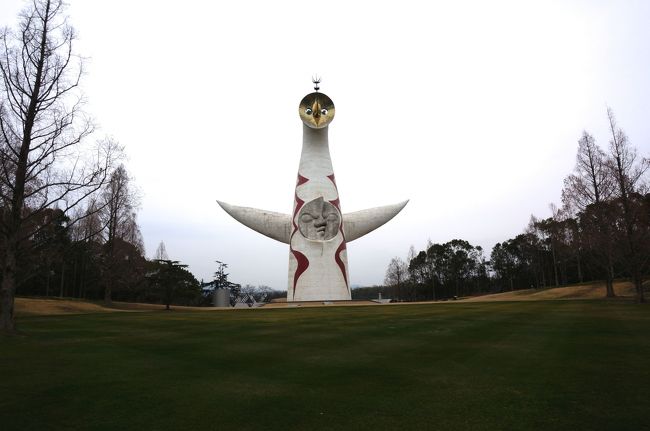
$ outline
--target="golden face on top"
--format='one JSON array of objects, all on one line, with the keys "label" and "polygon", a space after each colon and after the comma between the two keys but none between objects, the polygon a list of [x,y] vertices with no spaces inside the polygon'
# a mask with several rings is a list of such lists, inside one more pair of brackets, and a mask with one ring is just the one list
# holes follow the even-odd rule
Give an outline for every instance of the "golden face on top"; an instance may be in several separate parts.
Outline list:
[{"label": "golden face on top", "polygon": [[326,94],[315,92],[305,96],[300,103],[299,108],[299,115],[304,124],[311,128],[318,129],[326,127],[332,120],[335,114],[335,108],[331,99]]}]

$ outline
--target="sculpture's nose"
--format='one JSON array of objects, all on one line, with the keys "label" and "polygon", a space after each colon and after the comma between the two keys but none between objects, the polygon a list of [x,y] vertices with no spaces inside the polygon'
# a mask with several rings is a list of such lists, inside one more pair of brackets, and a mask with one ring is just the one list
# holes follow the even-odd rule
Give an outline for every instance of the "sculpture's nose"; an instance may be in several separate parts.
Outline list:
[{"label": "sculpture's nose", "polygon": [[317,228],[323,227],[327,225],[326,219],[322,216],[320,216],[316,219],[314,219],[314,226]]},{"label": "sculpture's nose", "polygon": [[319,102],[315,100],[312,107],[313,117],[317,126],[319,124],[321,116],[321,106]]}]

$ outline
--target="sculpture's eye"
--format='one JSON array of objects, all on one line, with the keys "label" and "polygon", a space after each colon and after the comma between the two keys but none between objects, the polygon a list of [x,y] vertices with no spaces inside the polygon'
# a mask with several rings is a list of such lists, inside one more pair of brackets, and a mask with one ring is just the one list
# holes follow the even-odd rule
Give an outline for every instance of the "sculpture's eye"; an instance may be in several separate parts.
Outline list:
[{"label": "sculpture's eye", "polygon": [[301,221],[304,223],[308,223],[312,222],[313,218],[310,214],[303,214],[301,217]]},{"label": "sculpture's eye", "polygon": [[327,109],[323,108],[321,111],[322,116],[323,115],[327,115],[328,112]]},{"label": "sculpture's eye", "polygon": [[312,111],[313,112],[311,108],[308,108],[305,110],[305,114],[308,115],[312,115]]}]

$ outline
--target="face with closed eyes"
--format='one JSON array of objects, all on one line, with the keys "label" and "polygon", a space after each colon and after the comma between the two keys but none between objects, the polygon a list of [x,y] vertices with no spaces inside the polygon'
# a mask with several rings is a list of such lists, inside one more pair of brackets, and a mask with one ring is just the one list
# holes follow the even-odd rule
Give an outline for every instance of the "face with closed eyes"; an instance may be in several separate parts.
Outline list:
[{"label": "face with closed eyes", "polygon": [[313,129],[320,129],[325,127],[333,120],[335,113],[335,108],[331,99],[323,93],[314,92],[309,94],[302,99],[299,106],[299,115],[304,124]]},{"label": "face with closed eyes", "polygon": [[306,238],[312,240],[328,240],[334,238],[337,234],[339,230],[340,220],[340,215],[335,206],[320,197],[305,204],[300,212],[298,222],[300,232]]}]

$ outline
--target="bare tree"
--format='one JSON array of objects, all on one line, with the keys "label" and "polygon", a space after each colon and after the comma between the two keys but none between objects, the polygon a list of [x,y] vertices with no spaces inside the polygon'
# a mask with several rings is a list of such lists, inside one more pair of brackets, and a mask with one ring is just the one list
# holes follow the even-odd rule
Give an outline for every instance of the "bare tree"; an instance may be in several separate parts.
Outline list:
[{"label": "bare tree", "polygon": [[399,300],[400,298],[402,284],[405,282],[408,276],[408,267],[402,259],[398,257],[391,258],[391,260],[387,269],[384,283],[388,286],[395,286],[396,299]]},{"label": "bare tree", "polygon": [[28,221],[49,207],[56,206],[65,214],[70,213],[78,204],[101,187],[106,178],[115,148],[109,141],[92,146],[84,145],[94,126],[81,110],[83,100],[77,89],[83,69],[83,61],[72,53],[75,31],[67,24],[62,0],[34,0],[21,14],[17,31],[3,29],[0,35],[0,173],[0,196],[2,203],[0,222],[0,237],[6,249],[2,264],[3,279],[0,289],[0,330],[15,332],[13,307],[18,275],[17,259],[28,238],[35,234]]},{"label": "bare tree", "polygon": [[144,240],[137,222],[137,211],[132,211],[129,218],[128,217],[122,230],[123,234],[123,239],[127,242],[133,245],[139,251],[140,255],[145,256]]},{"label": "bare tree", "polygon": [[617,192],[617,198],[622,209],[622,219],[624,227],[626,246],[626,251],[623,259],[633,279],[637,293],[638,302],[645,302],[643,286],[643,266],[648,262],[648,256],[642,252],[643,246],[639,233],[639,220],[634,207],[634,201],[639,191],[645,189],[644,177],[650,166],[650,160],[638,157],[636,150],[630,143],[624,131],[617,126],[615,117],[612,110],[608,107],[607,112],[611,132],[610,147],[610,161]]},{"label": "bare tree", "polygon": [[166,251],[166,249],[165,245],[163,241],[161,241],[158,246],[154,255],[154,260],[169,260],[169,257]]},{"label": "bare tree", "polygon": [[75,242],[90,241],[100,242],[99,237],[103,229],[102,223],[99,215],[100,207],[96,196],[91,196],[86,202],[84,206],[77,207],[73,212],[72,219],[77,221],[71,228],[71,240]]},{"label": "bare tree", "polygon": [[406,264],[410,264],[410,263],[417,255],[414,245],[411,245],[408,252],[407,257]]},{"label": "bare tree", "polygon": [[142,239],[136,219],[136,210],[139,205],[139,197],[130,184],[130,179],[126,169],[123,165],[119,165],[111,174],[110,178],[102,190],[99,198],[102,209],[99,214],[105,228],[103,233],[106,251],[105,256],[105,302],[110,303],[115,275],[115,250],[118,242],[128,242],[137,248],[142,255]]},{"label": "bare tree", "polygon": [[565,210],[572,214],[581,213],[584,221],[589,216],[590,222],[586,223],[582,232],[586,237],[584,243],[590,245],[590,249],[605,277],[606,291],[606,297],[614,297],[613,281],[614,277],[613,250],[614,242],[613,233],[607,216],[609,212],[607,202],[614,195],[615,187],[612,171],[608,163],[606,154],[598,147],[592,135],[584,131],[578,142],[578,150],[574,172],[565,179],[562,194],[562,199]]},{"label": "bare tree", "polygon": [[116,238],[125,238],[128,234],[131,227],[129,224],[138,205],[138,197],[132,191],[130,184],[130,178],[124,166],[120,165],[111,173],[110,178],[102,190],[99,198],[103,209],[100,213],[100,217],[105,227],[104,232],[104,238],[105,242],[109,243]]},{"label": "bare tree", "polygon": [[607,162],[606,154],[598,147],[593,136],[584,130],[582,135],[578,142],[578,150],[574,172],[565,179],[562,195],[563,204],[573,213],[584,210],[589,205],[606,201],[612,197],[614,190],[614,183]]}]

